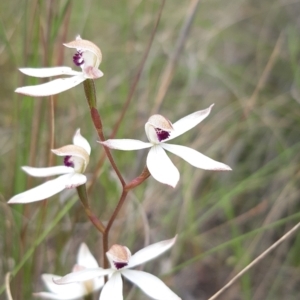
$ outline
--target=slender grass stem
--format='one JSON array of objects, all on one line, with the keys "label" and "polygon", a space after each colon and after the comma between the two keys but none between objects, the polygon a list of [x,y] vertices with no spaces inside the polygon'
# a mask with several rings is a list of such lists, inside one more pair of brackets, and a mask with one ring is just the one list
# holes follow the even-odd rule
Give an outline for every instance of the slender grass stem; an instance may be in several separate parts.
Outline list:
[{"label": "slender grass stem", "polygon": [[289,231],[284,235],[276,242],[255,259],[243,269],[235,276],[222,288],[215,294],[207,300],[215,300],[234,283],[249,270],[259,262],[266,256],[283,242],[289,237],[296,231],[300,228],[300,222],[297,224]]},{"label": "slender grass stem", "polygon": [[170,58],[162,76],[161,81],[154,104],[151,114],[155,114],[158,111],[162,104],[167,91],[169,87],[172,80],[179,57],[183,49],[183,47],[186,41],[190,31],[192,23],[193,23],[200,0],[192,0],[188,9],[187,15],[176,43],[174,51]]}]

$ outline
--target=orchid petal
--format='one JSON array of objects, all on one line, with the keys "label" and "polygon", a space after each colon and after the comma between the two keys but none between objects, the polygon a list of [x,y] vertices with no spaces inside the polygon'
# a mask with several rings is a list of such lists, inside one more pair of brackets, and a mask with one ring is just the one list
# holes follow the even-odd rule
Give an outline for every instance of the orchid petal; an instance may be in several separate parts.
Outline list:
[{"label": "orchid petal", "polygon": [[102,55],[101,51],[95,44],[90,41],[82,39],[81,39],[79,35],[75,40],[68,43],[62,44],[65,46],[69,48],[74,48],[78,50],[92,52],[94,57],[93,56],[92,61],[89,61],[90,65],[93,65],[98,67],[100,63],[102,60]]},{"label": "orchid petal", "polygon": [[82,147],[90,156],[91,150],[91,148],[89,143],[80,133],[80,129],[78,129],[75,134],[73,138],[73,144],[77,146]]},{"label": "orchid petal", "polygon": [[197,125],[202,121],[209,115],[214,104],[213,103],[210,107],[204,110],[198,111],[191,114],[185,117],[184,117],[173,124],[173,128],[174,130],[170,132],[170,137],[164,140],[164,142],[171,140],[181,135],[191,129]]},{"label": "orchid petal", "polygon": [[175,188],[180,177],[179,171],[178,170],[167,155],[163,149],[160,145],[156,145],[151,148],[148,154],[147,159],[147,166],[149,171],[153,177],[153,178],[162,183],[167,184]]},{"label": "orchid petal", "polygon": [[95,67],[89,66],[83,68],[83,71],[85,78],[96,79],[101,77],[105,74],[102,71]]},{"label": "orchid petal", "polygon": [[42,279],[47,288],[51,293],[44,293],[46,292],[37,293],[34,295],[47,294],[49,294],[44,296],[49,298],[52,299],[77,299],[82,296],[86,294],[86,291],[84,287],[81,283],[76,282],[69,285],[58,285],[52,280],[58,280],[62,277],[57,275],[49,274],[42,274]]},{"label": "orchid petal", "polygon": [[54,76],[65,75],[73,75],[71,76],[79,75],[82,73],[77,71],[72,70],[72,68],[63,66],[61,67],[41,68],[20,68],[19,70],[24,74],[29,76],[41,78],[45,78]]},{"label": "orchid petal", "polygon": [[72,167],[62,166],[58,166],[43,168],[36,168],[27,166],[23,166],[22,169],[24,171],[28,174],[34,177],[46,177],[50,176],[57,175],[65,174],[74,172],[74,170]]},{"label": "orchid petal", "polygon": [[130,139],[110,139],[103,142],[98,142],[109,148],[113,149],[129,151],[132,150],[138,150],[148,148],[152,146],[152,144],[150,143],[146,143],[138,140]]},{"label": "orchid petal", "polygon": [[69,182],[71,176],[73,178],[72,174],[66,174],[52,180],[50,180],[36,187],[22,193],[16,195],[9,200],[8,203],[12,204],[13,203],[28,203],[43,200],[52,196],[58,193],[64,189],[66,188],[66,183]]},{"label": "orchid petal", "polygon": [[85,149],[80,146],[74,145],[67,145],[60,148],[55,149],[51,149],[51,151],[55,154],[59,156],[73,156],[78,157],[86,161],[87,160],[89,159],[89,156]]},{"label": "orchid petal", "polygon": [[87,180],[87,177],[85,175],[78,173],[74,173],[65,183],[65,188],[74,188],[81,185],[85,184]]},{"label": "orchid petal", "polygon": [[123,300],[123,284],[120,272],[115,272],[104,286],[100,296],[99,300]]},{"label": "orchid petal", "polygon": [[81,271],[73,272],[66,275],[58,280],[52,280],[57,284],[67,284],[77,282],[81,282],[85,281],[98,277],[102,276],[109,275],[115,272],[115,270],[111,269],[93,268],[95,269],[85,269]]},{"label": "orchid petal", "polygon": [[191,148],[184,146],[169,144],[161,143],[161,147],[162,147],[166,150],[167,150],[180,157],[195,167],[207,170],[217,170],[222,171],[227,170],[231,170],[231,168],[225,164],[216,161],[210,158]]},{"label": "orchid petal", "polygon": [[[74,168],[76,171],[83,172],[85,171],[85,169],[89,162],[89,155],[84,148],[74,145],[67,145],[60,148],[51,150],[53,153],[59,156],[72,156],[74,159]],[[75,162],[75,158],[79,158],[76,160]]]},{"label": "orchid petal", "polygon": [[125,269],[122,271],[122,275],[135,284],[146,294],[154,299],[159,300],[180,300],[180,298],[163,283],[160,279],[153,275],[142,271]]},{"label": "orchid petal", "polygon": [[85,243],[82,243],[80,246],[77,257],[77,264],[86,268],[98,268],[99,266],[95,258],[92,254],[89,249]]},{"label": "orchid petal", "polygon": [[78,85],[87,79],[84,77],[83,73],[79,73],[81,74],[68,78],[62,78],[58,79],[42,84],[33,86],[29,86],[21,87],[16,89],[15,92],[26,95],[37,97],[48,96],[57,94],[72,88]]},{"label": "orchid petal", "polygon": [[131,268],[146,262],[160,255],[172,247],[176,241],[177,236],[176,235],[173,239],[165,240],[148,246],[140,250],[133,255],[132,255],[126,268]]}]

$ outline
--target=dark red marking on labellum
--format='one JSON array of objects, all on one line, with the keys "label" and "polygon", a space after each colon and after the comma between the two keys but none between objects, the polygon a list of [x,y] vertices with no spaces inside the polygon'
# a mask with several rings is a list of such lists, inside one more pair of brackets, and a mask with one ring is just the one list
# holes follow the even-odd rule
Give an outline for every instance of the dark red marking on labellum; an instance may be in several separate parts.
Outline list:
[{"label": "dark red marking on labellum", "polygon": [[71,158],[73,157],[71,156],[65,156],[64,159],[64,165],[68,167],[73,167],[74,169],[74,164]]},{"label": "dark red marking on labellum", "polygon": [[155,129],[158,139],[160,142],[168,138],[169,138],[170,134],[170,132],[162,130],[163,129],[156,128]]},{"label": "dark red marking on labellum", "polygon": [[128,263],[117,262],[113,262],[116,268],[119,269],[120,269],[128,265]]},{"label": "dark red marking on labellum", "polygon": [[84,63],[83,54],[83,52],[78,50],[74,55],[73,57],[73,61],[75,65],[79,67],[80,66]]}]

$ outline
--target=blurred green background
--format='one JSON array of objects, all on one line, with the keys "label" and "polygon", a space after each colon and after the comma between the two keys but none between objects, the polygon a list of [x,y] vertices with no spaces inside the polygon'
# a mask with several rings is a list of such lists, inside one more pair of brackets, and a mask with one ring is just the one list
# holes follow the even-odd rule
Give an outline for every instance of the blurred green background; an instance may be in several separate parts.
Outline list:
[{"label": "blurred green background", "polygon": [[[162,185],[151,178],[129,194],[126,204],[114,225],[110,238],[110,244],[117,243],[128,246],[133,253],[147,244],[170,238],[178,233],[178,240],[173,249],[156,260],[145,265],[144,269],[158,276],[184,300],[207,300],[239,271],[300,221],[299,171],[300,147],[300,74],[299,69],[300,47],[300,1],[276,0],[231,0],[189,1],[167,0],[163,8],[161,19],[148,57],[125,118],[117,134],[117,138],[130,138],[146,140],[144,125],[151,114],[158,112],[173,122],[186,115],[215,103],[210,116],[195,128],[173,142],[189,146],[208,156],[231,166],[232,172],[212,172],[194,168],[182,160],[169,154],[180,171],[182,179],[175,189]],[[15,87],[40,83],[41,80],[22,75],[17,68],[65,65],[73,67],[72,58],[74,52],[61,44],[70,41],[78,34],[99,46],[103,54],[103,61],[99,68],[104,72],[104,77],[96,81],[98,104],[104,126],[105,135],[109,136],[125,102],[150,39],[162,2],[150,0],[106,1],[59,1],[13,0],[0,3],[0,41],[1,93],[0,126],[0,214],[0,299],[6,299],[3,287],[5,274],[10,271],[15,275],[10,283],[13,299],[33,299],[32,293],[45,290],[40,278],[41,273],[68,274],[75,262],[78,246],[85,241],[94,255],[101,261],[101,237],[88,220],[75,194],[68,190],[46,201],[23,205],[8,206],[6,202],[15,194],[41,183],[44,180],[27,177],[19,168],[24,165],[40,167],[48,165],[50,158],[51,107],[48,98],[36,99],[15,94]],[[300,299],[300,235],[296,234],[270,254],[218,298],[225,300],[293,300]],[[55,147],[69,144],[75,131],[79,127],[92,146],[92,157],[86,173],[91,178],[95,173],[102,150],[91,121],[82,86],[78,86],[55,97]],[[90,195],[92,209],[104,222],[108,219],[120,195],[120,184],[107,161],[99,173]],[[145,165],[146,149],[136,152],[112,151],[113,155],[127,182],[139,175]],[[124,288],[126,299],[149,299],[127,282]],[[61,164],[62,160],[56,157],[54,163]]]}]

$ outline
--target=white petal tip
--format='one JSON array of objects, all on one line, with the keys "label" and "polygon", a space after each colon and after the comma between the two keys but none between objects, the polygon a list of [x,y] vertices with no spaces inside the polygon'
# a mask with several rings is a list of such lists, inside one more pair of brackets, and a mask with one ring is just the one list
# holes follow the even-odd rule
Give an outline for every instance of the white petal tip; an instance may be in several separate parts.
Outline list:
[{"label": "white petal tip", "polygon": [[96,72],[96,78],[94,79],[99,78],[104,76],[104,73],[100,70],[98,68],[98,72]]},{"label": "white petal tip", "polygon": [[26,87],[21,87],[16,89],[15,92],[16,93],[21,94],[26,96],[39,97],[47,96],[48,95],[39,94],[39,93],[37,94],[33,92],[33,93],[27,90],[32,90],[32,87],[30,86]]},{"label": "white petal tip", "polygon": [[232,170],[228,165],[220,163],[217,164],[219,165],[213,166],[200,167],[202,166],[198,167],[205,170],[214,171],[232,171]]},{"label": "white petal tip", "polygon": [[[34,201],[26,201],[25,199],[25,201],[21,199],[14,199],[14,197],[8,201],[7,204],[11,205],[12,204],[25,204],[33,202]],[[42,201],[40,200],[35,200],[34,202],[38,201]],[[43,198],[42,200],[44,200]]]},{"label": "white petal tip", "polygon": [[75,135],[80,135],[80,128],[78,128],[75,133]]},{"label": "white petal tip", "polygon": [[166,184],[169,185],[171,187],[175,189],[177,185],[178,182],[174,183],[176,184]]},{"label": "white petal tip", "polygon": [[176,243],[178,236],[178,234],[177,234],[173,237],[175,238],[170,239],[169,241],[172,245],[172,246]]},{"label": "white petal tip", "polygon": [[210,111],[211,111],[215,104],[211,104],[208,109]]},{"label": "white petal tip", "polygon": [[232,171],[232,170],[229,166],[224,164],[222,167],[215,169],[213,170],[218,171]]},{"label": "white petal tip", "polygon": [[14,196],[9,200],[8,199],[7,204],[23,204],[27,202],[20,201],[20,198],[15,196]]},{"label": "white petal tip", "polygon": [[97,68],[90,66],[84,69],[84,73],[86,78],[95,79],[101,78],[104,75],[102,71],[101,71]]},{"label": "white petal tip", "polygon": [[15,91],[15,93],[22,94],[22,95],[35,97],[44,96],[42,95],[38,95],[34,93],[32,93],[27,91],[27,87],[19,87],[21,88],[17,88]]},{"label": "white petal tip", "polygon": [[167,185],[175,189],[176,188],[179,181],[180,177],[178,179],[176,178],[178,180],[175,181],[174,179],[174,182],[162,182],[162,183]]},{"label": "white petal tip", "polygon": [[16,90],[15,88],[15,93],[17,93],[27,95],[26,92],[25,94],[22,88],[17,88]]},{"label": "white petal tip", "polygon": [[39,201],[45,200],[46,198],[35,200],[29,200],[26,198],[22,197],[18,197],[18,195],[17,195],[13,197],[6,203],[10,205],[11,204],[26,204]]},{"label": "white petal tip", "polygon": [[157,181],[170,187],[175,189],[179,181],[178,179],[176,182],[169,182],[162,180],[163,181],[156,179],[152,174],[153,179],[157,180]]},{"label": "white petal tip", "polygon": [[116,149],[111,145],[110,140],[105,140],[107,141],[97,141],[97,142],[106,147],[113,149]]}]

